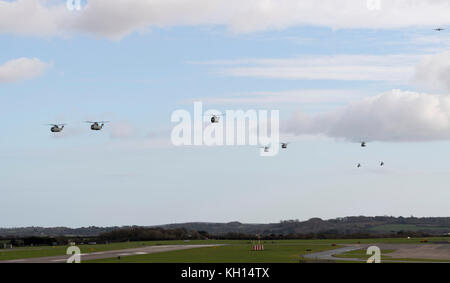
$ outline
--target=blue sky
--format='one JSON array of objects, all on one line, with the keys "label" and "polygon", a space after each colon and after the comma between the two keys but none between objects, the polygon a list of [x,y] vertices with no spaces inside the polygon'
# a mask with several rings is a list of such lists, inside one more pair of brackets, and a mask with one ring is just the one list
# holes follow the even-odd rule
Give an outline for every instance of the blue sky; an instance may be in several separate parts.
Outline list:
[{"label": "blue sky", "polygon": [[[233,1],[219,9],[229,17],[221,16],[212,7],[209,15],[187,11],[180,16],[176,2],[164,10],[159,1],[149,1],[151,10],[135,14],[123,13],[123,18],[113,21],[108,16],[122,15],[113,9],[121,1],[111,1],[108,9],[97,10],[102,0],[85,2],[82,11],[67,11],[63,1],[0,1],[0,63],[0,115],[2,119],[0,146],[0,186],[2,198],[0,227],[32,226],[145,225],[197,221],[225,222],[230,221],[267,223],[287,219],[331,218],[355,215],[448,216],[450,170],[448,165],[450,129],[449,82],[445,75],[450,66],[450,36],[446,30],[438,34],[432,30],[439,18],[430,13],[443,8],[424,2],[425,15],[415,24],[405,20],[416,8],[402,11],[405,22],[392,16],[398,7],[384,6],[381,11],[363,11],[369,19],[376,13],[384,20],[371,26],[358,22],[359,16],[350,5],[360,2],[347,0],[349,15],[356,19],[352,25],[338,11],[333,20],[319,10],[304,8],[305,21],[288,12],[293,0],[280,4],[274,2],[263,8],[269,20],[261,21],[256,1],[242,2],[243,20]],[[282,138],[292,142],[289,149],[272,158],[262,158],[255,147],[175,147],[170,144],[171,114],[176,109],[192,110],[195,99],[203,101],[206,109],[280,109]],[[84,120],[110,120],[102,132],[92,132]],[[68,123],[67,128],[59,135],[50,133],[47,123]],[[29,26],[4,15],[29,13]],[[369,146],[362,150],[356,141],[364,136],[370,141]],[[200,7],[206,3],[194,0],[190,5]],[[317,22],[305,15],[315,13]],[[384,161],[387,165],[380,169],[379,162]],[[131,11],[137,0],[130,1]]]}]

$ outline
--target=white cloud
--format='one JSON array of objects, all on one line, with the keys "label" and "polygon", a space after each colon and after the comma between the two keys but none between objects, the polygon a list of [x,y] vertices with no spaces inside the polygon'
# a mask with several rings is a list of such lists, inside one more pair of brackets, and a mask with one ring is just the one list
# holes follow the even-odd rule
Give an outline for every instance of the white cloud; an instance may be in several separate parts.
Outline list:
[{"label": "white cloud", "polygon": [[450,96],[428,94],[397,90],[393,90],[376,96],[367,98],[338,111],[319,114],[315,116],[308,116],[302,113],[297,113],[284,127],[285,131],[299,135],[323,135],[334,138],[344,139],[352,141],[416,141],[445,140],[450,139]]},{"label": "white cloud", "polygon": [[45,1],[35,0],[20,0],[16,1],[0,1],[0,33],[33,35],[44,36],[57,34],[61,23],[63,22],[63,15],[66,10],[63,5],[53,6],[49,6],[45,5]]},{"label": "white cloud", "polygon": [[19,58],[12,60],[8,61],[0,66],[0,83],[6,83],[29,79],[37,77],[43,74],[48,67],[50,67],[48,63],[43,62],[37,58]]},{"label": "white cloud", "polygon": [[420,83],[434,90],[440,90],[445,89],[446,91],[450,91],[450,51],[432,55],[423,56],[423,58],[416,67],[415,72],[415,80]]},{"label": "white cloud", "polygon": [[[0,33],[29,34],[43,36],[64,34],[78,32],[116,39],[149,27],[164,27],[188,25],[214,25],[225,26],[233,32],[249,32],[276,29],[283,29],[295,26],[318,26],[334,28],[397,28],[427,26],[431,27],[450,24],[450,0],[383,0],[381,10],[375,11],[368,9],[366,0],[262,0],[119,0],[89,0],[82,11],[69,11],[62,1],[57,3],[43,0],[23,0],[11,1],[0,0]],[[17,19],[27,19],[22,21]]]},{"label": "white cloud", "polygon": [[306,56],[289,58],[271,59],[251,59],[229,60],[219,60],[203,62],[190,62],[199,64],[223,66],[219,73],[228,76],[265,78],[288,79],[321,80],[342,80],[365,81],[386,81],[406,83],[413,77],[415,64],[420,59],[420,55],[332,55],[328,56]]}]

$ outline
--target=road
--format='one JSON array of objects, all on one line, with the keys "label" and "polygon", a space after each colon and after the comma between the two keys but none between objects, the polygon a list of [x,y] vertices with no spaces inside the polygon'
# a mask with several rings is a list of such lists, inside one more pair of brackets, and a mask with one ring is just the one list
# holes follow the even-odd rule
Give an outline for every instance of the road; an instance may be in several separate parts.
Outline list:
[{"label": "road", "polygon": [[303,257],[310,259],[323,260],[334,261],[338,260],[349,261],[364,261],[364,260],[353,258],[337,258],[332,255],[334,255],[348,252],[361,249],[363,247],[361,246],[346,246],[346,247],[329,250],[321,252],[304,255]]},{"label": "road", "polygon": [[[81,262],[89,260],[101,259],[106,258],[117,258],[118,256],[125,257],[125,256],[140,255],[173,251],[200,248],[218,246],[222,245],[165,245],[163,246],[150,246],[139,248],[116,250],[81,254]],[[32,258],[20,259],[12,260],[0,261],[0,263],[65,263],[70,256],[68,255],[63,255],[61,256],[44,257],[36,258]]]},{"label": "road", "polygon": [[[345,246],[345,247],[311,254],[303,255],[303,257],[310,259],[318,260],[335,261],[339,261],[360,262],[366,262],[367,260],[355,258],[339,258],[332,256],[335,255],[340,254],[356,250],[363,249],[367,249],[370,245],[354,245],[350,246]],[[415,261],[408,261],[398,260],[394,259],[383,259],[382,262],[401,263],[449,263],[447,262],[440,262],[437,260],[432,262],[428,261],[423,261],[419,260]]]}]

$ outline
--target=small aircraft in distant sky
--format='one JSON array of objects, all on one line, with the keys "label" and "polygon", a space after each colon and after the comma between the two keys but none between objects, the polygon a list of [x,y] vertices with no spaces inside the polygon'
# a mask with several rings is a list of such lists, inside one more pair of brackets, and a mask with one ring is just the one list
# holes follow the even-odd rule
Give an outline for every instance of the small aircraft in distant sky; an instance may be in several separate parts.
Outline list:
[{"label": "small aircraft in distant sky", "polygon": [[99,122],[91,121],[85,121],[86,123],[90,123],[91,125],[91,130],[98,131],[102,130],[103,126],[107,123],[109,122],[107,121],[97,121]]},{"label": "small aircraft in distant sky", "polygon": [[264,149],[264,152],[267,152],[265,153],[269,152],[270,148],[270,146],[261,146],[260,148]]},{"label": "small aircraft in distant sky", "polygon": [[50,130],[54,133],[61,132],[63,131],[64,127],[67,124],[47,124],[51,126],[52,126]]},{"label": "small aircraft in distant sky", "polygon": [[360,168],[361,166],[360,162],[359,164],[358,162],[357,168]]},{"label": "small aircraft in distant sky", "polygon": [[361,147],[366,147],[367,146],[365,141],[362,141],[361,143]]},{"label": "small aircraft in distant sky", "polygon": [[445,30],[445,28],[437,28],[433,30],[439,32]]},{"label": "small aircraft in distant sky", "polygon": [[380,164],[381,167],[385,165],[384,161],[383,163],[382,161]]},{"label": "small aircraft in distant sky", "polygon": [[287,148],[289,144],[290,143],[281,143],[281,148],[286,149],[287,149]]},{"label": "small aircraft in distant sky", "polygon": [[220,122],[220,118],[224,116],[224,114],[213,114],[215,115],[211,115],[211,120],[210,118],[211,123],[218,123]]}]

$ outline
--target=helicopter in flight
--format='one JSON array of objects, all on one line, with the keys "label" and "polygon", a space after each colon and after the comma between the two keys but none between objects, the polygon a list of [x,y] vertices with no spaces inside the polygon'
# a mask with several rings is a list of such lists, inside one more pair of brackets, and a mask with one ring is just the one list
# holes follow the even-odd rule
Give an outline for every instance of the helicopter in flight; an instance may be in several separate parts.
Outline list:
[{"label": "helicopter in flight", "polygon": [[361,143],[361,147],[367,147],[367,145],[365,141],[362,141]]},{"label": "helicopter in flight", "polygon": [[357,168],[361,168],[361,164],[359,162],[357,165]]},{"label": "helicopter in flight", "polygon": [[381,162],[380,165],[382,167],[386,164],[383,162]]},{"label": "helicopter in flight", "polygon": [[102,130],[103,126],[110,121],[97,121],[99,122],[91,121],[85,121],[86,123],[90,123],[91,125],[90,129],[94,131],[98,131]]},{"label": "helicopter in flight", "polygon": [[51,132],[55,133],[62,132],[66,124],[48,124],[49,126],[53,126],[50,129]]},{"label": "helicopter in flight", "polygon": [[445,28],[437,28],[433,30],[439,32],[445,30]]},{"label": "helicopter in flight", "polygon": [[267,146],[261,146],[260,149],[261,147],[264,151],[264,152],[268,153],[270,149],[270,146],[266,145]]},{"label": "helicopter in flight", "polygon": [[211,120],[210,118],[211,123],[218,123],[220,122],[220,118],[224,116],[224,114],[215,114],[211,115]]},{"label": "helicopter in flight", "polygon": [[281,143],[281,148],[283,149],[287,149],[287,148],[289,144],[290,143]]}]

